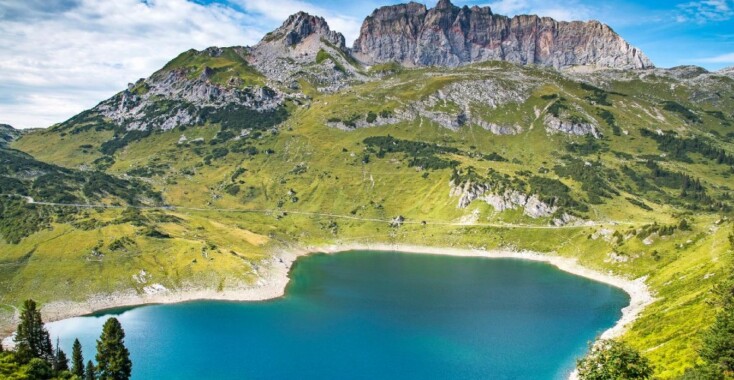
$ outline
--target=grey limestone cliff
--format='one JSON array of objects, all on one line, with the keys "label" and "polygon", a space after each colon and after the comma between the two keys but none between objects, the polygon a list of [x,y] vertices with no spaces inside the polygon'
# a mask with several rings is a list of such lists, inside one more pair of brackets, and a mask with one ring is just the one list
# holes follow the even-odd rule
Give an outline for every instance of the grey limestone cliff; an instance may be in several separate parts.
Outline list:
[{"label": "grey limestone cliff", "polygon": [[448,0],[440,0],[435,8],[429,9],[422,4],[414,3],[383,7],[374,11],[363,23],[360,35],[353,47],[354,56],[368,65],[390,62],[397,62],[407,66],[453,66],[492,60],[501,60],[519,64],[533,64],[561,69],[573,66],[592,66],[622,69],[641,69],[653,67],[652,62],[638,49],[630,45],[609,27],[596,21],[584,22],[560,22],[547,17],[524,15],[511,18],[494,14],[489,7],[456,7]]}]

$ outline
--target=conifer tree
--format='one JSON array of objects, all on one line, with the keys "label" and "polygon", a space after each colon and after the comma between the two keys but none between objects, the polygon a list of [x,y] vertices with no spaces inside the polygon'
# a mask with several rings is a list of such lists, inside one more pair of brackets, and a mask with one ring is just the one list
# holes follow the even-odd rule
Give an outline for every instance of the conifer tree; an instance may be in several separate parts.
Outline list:
[{"label": "conifer tree", "polygon": [[20,318],[20,323],[18,326],[15,338],[18,356],[22,361],[27,362],[34,358],[42,359],[51,362],[54,357],[53,347],[51,343],[49,335],[43,324],[40,312],[34,300],[26,300],[21,311]]},{"label": "conifer tree", "polygon": [[53,363],[53,369],[55,372],[68,371],[69,369],[68,363],[69,361],[65,353],[60,349],[59,340],[57,337],[57,343]]},{"label": "conifer tree", "polygon": [[89,360],[86,366],[84,380],[96,380],[96,376],[95,367],[92,361],[90,360]]},{"label": "conifer tree", "polygon": [[75,375],[80,379],[84,378],[85,374],[85,369],[83,360],[82,347],[78,339],[75,339],[72,348],[72,367],[71,372]]},{"label": "conifer tree", "polygon": [[126,380],[131,377],[132,363],[129,357],[129,352],[124,344],[124,331],[117,318],[111,318],[104,323],[102,335],[97,342],[97,353],[96,357],[97,363],[97,373],[100,379],[105,380]]}]

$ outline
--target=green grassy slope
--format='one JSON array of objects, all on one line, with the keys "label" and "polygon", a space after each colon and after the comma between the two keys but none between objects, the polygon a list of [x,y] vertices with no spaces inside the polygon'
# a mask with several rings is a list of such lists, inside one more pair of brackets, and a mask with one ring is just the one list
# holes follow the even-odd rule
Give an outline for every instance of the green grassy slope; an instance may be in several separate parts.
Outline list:
[{"label": "green grassy slope", "polygon": [[[82,300],[91,295],[129,289],[143,290],[132,276],[144,269],[156,282],[174,290],[196,286],[214,289],[257,281],[257,268],[268,265],[270,256],[278,247],[337,242],[392,242],[464,247],[528,249],[578,258],[586,266],[633,278],[644,276],[658,298],[623,338],[651,358],[660,378],[673,378],[695,362],[701,333],[715,316],[707,301],[731,260],[731,181],[734,151],[734,80],[720,76],[706,81],[683,81],[663,75],[616,74],[610,79],[599,73],[579,82],[554,71],[495,62],[454,69],[385,69],[387,76],[326,95],[310,91],[310,101],[287,106],[288,119],[276,127],[252,129],[244,118],[225,127],[215,122],[166,132],[155,132],[106,155],[101,148],[113,132],[86,127],[71,135],[58,128],[27,134],[12,145],[38,159],[74,169],[92,167],[103,159],[107,175],[143,180],[163,195],[165,203],[178,207],[174,210],[88,210],[28,236],[16,244],[0,242],[0,304],[15,305],[30,295],[42,301],[69,299]],[[524,99],[495,106],[479,102],[469,105],[470,114],[488,123],[522,126],[520,134],[500,136],[471,123],[453,130],[442,127],[423,115],[382,126],[344,130],[328,126],[336,120],[356,122],[374,115],[396,115],[454,85],[484,82],[509,90],[519,82],[532,84]],[[500,212],[479,199],[461,210],[457,197],[450,197],[452,179],[485,183],[539,197],[561,208],[553,217],[531,218],[518,209]],[[595,124],[604,136],[599,139],[546,132],[544,117],[554,114]],[[168,65],[226,67],[226,72],[260,81],[246,66],[232,66],[236,60],[198,62],[203,58],[185,53]],[[467,111],[454,102],[444,101],[431,110],[455,115]],[[575,215],[579,223],[553,229],[552,219],[562,213]],[[401,215],[409,223],[392,228],[387,221]]]}]

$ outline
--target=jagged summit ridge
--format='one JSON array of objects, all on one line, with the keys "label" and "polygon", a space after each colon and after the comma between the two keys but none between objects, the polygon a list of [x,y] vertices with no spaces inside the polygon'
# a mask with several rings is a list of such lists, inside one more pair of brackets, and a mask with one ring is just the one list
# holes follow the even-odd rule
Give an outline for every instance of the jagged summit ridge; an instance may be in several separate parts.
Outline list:
[{"label": "jagged summit ridge", "polygon": [[290,16],[280,27],[266,35],[257,46],[260,46],[279,42],[286,46],[291,47],[298,45],[306,41],[309,37],[314,36],[327,42],[343,50],[347,50],[344,36],[340,33],[331,30],[328,24],[324,18],[316,16],[303,12],[299,12]]},{"label": "jagged summit ridge", "polygon": [[376,10],[363,23],[360,34],[353,47],[354,56],[366,64],[397,62],[407,66],[446,66],[453,67],[476,62],[499,60],[520,64],[533,64],[561,69],[573,66],[592,66],[622,69],[642,69],[654,67],[653,63],[638,49],[632,46],[607,26],[596,21],[584,22],[559,22],[550,18],[531,15],[524,15],[511,18],[494,14],[489,7],[456,7],[448,0],[440,0],[435,8],[429,9],[421,3],[412,3],[383,7]]},{"label": "jagged summit ridge", "polygon": [[251,48],[251,54],[249,62],[271,81],[281,86],[298,87],[294,82],[300,77],[306,77],[317,85],[321,91],[333,92],[345,86],[348,80],[357,75],[355,68],[348,62],[351,58],[343,34],[331,30],[324,18],[316,16],[303,12],[298,12],[287,19],[280,27],[266,35],[258,44]]}]

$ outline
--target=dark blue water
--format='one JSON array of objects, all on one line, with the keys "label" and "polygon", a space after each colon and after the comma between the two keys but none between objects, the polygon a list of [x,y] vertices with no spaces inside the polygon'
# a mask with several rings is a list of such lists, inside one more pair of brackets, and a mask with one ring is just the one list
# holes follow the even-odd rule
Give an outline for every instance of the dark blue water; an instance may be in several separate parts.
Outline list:
[{"label": "dark blue water", "polygon": [[[285,298],[257,303],[202,302],[142,307],[116,313],[127,334],[126,343],[132,355],[134,379],[564,379],[579,356],[583,356],[589,341],[614,324],[629,301],[627,294],[616,288],[565,273],[547,264],[519,260],[470,258],[378,252],[352,252],[336,255],[316,255],[297,260]],[[53,338],[60,336],[63,349],[69,354],[75,336],[83,343],[85,360],[94,356],[95,341],[108,314],[70,319],[48,325]]]}]

